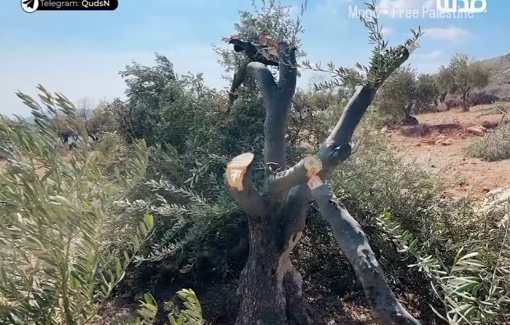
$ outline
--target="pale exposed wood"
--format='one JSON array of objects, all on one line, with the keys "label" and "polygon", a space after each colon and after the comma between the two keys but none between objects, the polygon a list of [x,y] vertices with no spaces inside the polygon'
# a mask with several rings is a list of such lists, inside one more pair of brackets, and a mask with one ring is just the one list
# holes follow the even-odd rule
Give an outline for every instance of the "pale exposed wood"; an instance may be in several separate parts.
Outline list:
[{"label": "pale exposed wood", "polygon": [[320,186],[324,184],[320,178],[320,177],[316,175],[312,175],[309,180],[307,184],[308,184],[308,186],[311,190],[315,189]]},{"label": "pale exposed wood", "polygon": [[230,187],[235,188],[239,191],[243,191],[243,184],[244,176],[248,168],[252,162],[254,158],[254,153],[244,153],[237,156],[231,160],[227,166],[227,170],[226,174],[228,183]]},{"label": "pale exposed wood", "polygon": [[304,158],[304,165],[307,171],[307,177],[309,178],[313,176],[318,174],[318,173],[322,168],[322,163],[320,159],[319,159],[315,156],[308,156]]}]

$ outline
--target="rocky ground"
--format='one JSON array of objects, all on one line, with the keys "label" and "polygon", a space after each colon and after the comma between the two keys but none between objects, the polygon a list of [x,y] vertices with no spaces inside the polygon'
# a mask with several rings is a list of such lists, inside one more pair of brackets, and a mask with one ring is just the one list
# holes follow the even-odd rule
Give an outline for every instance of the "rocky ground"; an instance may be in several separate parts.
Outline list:
[{"label": "rocky ground", "polygon": [[490,162],[468,157],[465,152],[468,145],[476,138],[490,132],[499,124],[503,117],[502,113],[492,111],[490,106],[480,106],[472,108],[469,112],[463,112],[459,109],[435,113],[429,113],[416,116],[420,124],[416,126],[399,127],[386,132],[394,148],[408,160],[413,161],[433,173],[437,173],[445,180],[448,192],[454,195],[464,195],[471,194],[477,197],[481,197],[491,190],[504,186],[510,186],[510,160]]}]

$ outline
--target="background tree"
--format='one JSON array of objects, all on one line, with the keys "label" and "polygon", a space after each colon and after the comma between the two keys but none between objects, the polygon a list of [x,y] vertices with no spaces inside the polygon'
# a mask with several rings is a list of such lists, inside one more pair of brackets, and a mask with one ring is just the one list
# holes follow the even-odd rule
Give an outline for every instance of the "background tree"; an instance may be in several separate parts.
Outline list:
[{"label": "background tree", "polygon": [[96,134],[108,132],[114,132],[120,129],[119,128],[116,112],[116,107],[118,107],[122,104],[119,99],[116,99],[111,102],[103,101],[98,104],[92,112],[92,116],[88,120],[88,130],[93,133]]},{"label": "background tree", "polygon": [[416,97],[415,112],[419,112],[428,111],[431,109],[435,110],[438,105],[439,88],[438,87],[435,78],[430,74],[419,74],[416,81]]},{"label": "background tree", "polygon": [[[241,298],[237,324],[312,324],[312,320],[302,294],[302,278],[290,261],[290,254],[302,235],[307,208],[311,200],[315,200],[330,226],[339,246],[351,263],[379,320],[384,324],[419,324],[401,305],[391,291],[366,238],[358,223],[336,199],[328,186],[323,183],[339,163],[351,155],[351,138],[363,115],[386,79],[408,59],[420,35],[419,31],[403,45],[393,48],[383,39],[377,19],[363,20],[370,31],[370,37],[374,44],[373,56],[369,67],[363,67],[367,73],[343,112],[337,124],[315,156],[308,156],[290,168],[287,168],[286,137],[288,118],[296,87],[297,69],[297,44],[278,33],[271,44],[278,57],[278,81],[265,64],[267,60],[251,55],[248,45],[244,51],[234,47],[234,51],[246,53],[247,64],[241,64],[233,80],[232,93],[241,85],[247,75],[255,79],[264,103],[265,111],[263,162],[265,177],[263,190],[258,190],[251,179],[257,164],[251,151],[233,158],[227,166],[226,177],[230,193],[249,217],[250,239],[250,250],[247,263],[242,273],[238,292]],[[344,68],[336,69],[331,64],[331,71],[336,71],[338,80],[346,80],[351,76]],[[259,43],[254,36],[249,42],[251,46],[258,46],[266,35],[273,36],[272,30],[263,30],[264,34],[259,34]],[[246,41],[237,36],[230,38],[230,43],[236,45]],[[370,10],[375,11],[375,3],[367,4]]]},{"label": "background tree", "polygon": [[454,80],[453,71],[447,67],[440,65],[438,74],[435,77],[435,81],[439,91],[440,96],[439,97],[439,103],[443,103],[448,93],[455,93],[457,90]]},{"label": "background tree", "polygon": [[399,68],[392,74],[384,84],[377,99],[377,108],[391,121],[401,122],[405,124],[417,124],[417,119],[411,116],[413,107],[417,101],[418,87],[415,70],[408,65]]},{"label": "background tree", "polygon": [[182,137],[183,132],[189,131],[183,126],[191,124],[183,122],[188,119],[193,119],[196,112],[193,110],[192,103],[183,86],[182,82],[174,71],[173,64],[164,56],[156,53],[156,67],[146,67],[136,63],[126,67],[120,74],[126,81],[126,95],[128,99],[122,107],[123,111],[119,123],[119,129],[129,139],[139,139],[144,138],[150,146],[158,144],[165,146],[170,145],[180,151],[184,150],[186,138]]},{"label": "background tree", "polygon": [[441,66],[439,76],[438,85],[443,94],[455,91],[460,93],[462,100],[463,110],[468,112],[469,108],[466,100],[470,91],[476,88],[484,87],[488,84],[489,78],[489,73],[482,68],[474,59],[467,54],[461,53],[457,53],[452,56],[448,67]]}]

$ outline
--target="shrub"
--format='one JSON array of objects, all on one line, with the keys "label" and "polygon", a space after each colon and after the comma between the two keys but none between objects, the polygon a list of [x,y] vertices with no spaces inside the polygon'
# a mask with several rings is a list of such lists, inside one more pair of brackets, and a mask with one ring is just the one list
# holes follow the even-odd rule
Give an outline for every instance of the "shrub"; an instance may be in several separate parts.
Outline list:
[{"label": "shrub", "polygon": [[484,90],[481,90],[470,93],[467,99],[468,105],[471,106],[483,105],[487,104],[491,104],[500,100],[501,99],[497,96],[490,94],[489,94]]},{"label": "shrub", "polygon": [[[171,302],[165,302],[165,310],[168,314],[167,317],[170,323],[165,322],[164,325],[205,325],[206,323],[202,315],[202,309],[199,301],[194,291],[190,289],[183,289],[177,292],[178,296],[183,301],[184,309],[179,309],[176,305]],[[144,294],[144,301],[140,301],[140,307],[137,312],[140,316],[133,321],[126,324],[127,325],[153,325],[155,322],[158,315],[158,306],[154,298],[151,294]]]},{"label": "shrub", "polygon": [[510,84],[491,84],[493,85],[489,85],[483,89],[487,94],[498,97],[501,100],[506,101],[510,101]]},{"label": "shrub", "polygon": [[36,124],[30,125],[19,116],[15,128],[9,119],[2,117],[0,121],[0,136],[7,139],[11,145],[0,148],[9,159],[10,166],[0,177],[0,201],[3,205],[0,226],[0,316],[3,324],[22,325],[49,324],[76,325],[88,323],[96,314],[101,305],[124,276],[125,271],[141,245],[150,234],[153,222],[152,215],[139,215],[133,228],[125,229],[127,240],[119,244],[113,241],[111,223],[115,202],[122,199],[143,177],[146,164],[146,149],[143,140],[130,147],[129,154],[120,156],[111,153],[116,150],[108,145],[101,145],[93,153],[85,143],[72,153],[72,158],[62,157],[57,144],[58,129],[56,119],[57,110],[63,112],[69,125],[81,134],[86,136],[85,126],[78,117],[74,105],[61,94],[51,95],[43,87],[38,86],[45,109],[27,95],[18,92],[19,97],[31,108]]},{"label": "shrub", "polygon": [[467,151],[469,156],[483,159],[489,161],[496,161],[510,158],[510,123],[501,123],[500,126],[493,131],[475,140],[468,146]]},{"label": "shrub", "polygon": [[437,253],[430,254],[428,247],[415,238],[409,231],[401,231],[398,223],[393,221],[391,213],[386,212],[379,218],[381,226],[391,235],[393,240],[402,252],[408,253],[416,259],[416,263],[408,266],[417,269],[429,279],[435,295],[441,302],[445,312],[441,313],[431,306],[432,310],[437,316],[451,325],[474,324],[490,324],[499,323],[498,318],[509,317],[505,311],[510,305],[510,296],[505,286],[508,280],[508,260],[504,257],[508,250],[506,246],[509,223],[504,227],[505,236],[501,240],[497,258],[494,263],[483,263],[478,252],[466,252],[461,247],[450,264],[439,258]]},{"label": "shrub", "polygon": [[460,98],[452,96],[451,96],[448,98],[444,100],[446,101],[442,102],[446,105],[447,109],[449,109],[457,107],[462,107],[463,102],[462,101]]}]

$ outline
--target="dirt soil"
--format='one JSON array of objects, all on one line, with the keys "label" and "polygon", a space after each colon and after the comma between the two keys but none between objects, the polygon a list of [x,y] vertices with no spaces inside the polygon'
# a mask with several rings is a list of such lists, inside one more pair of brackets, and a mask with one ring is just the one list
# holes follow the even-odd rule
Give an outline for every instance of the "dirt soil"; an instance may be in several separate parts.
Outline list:
[{"label": "dirt soil", "polygon": [[[386,133],[393,147],[409,161],[413,161],[433,173],[437,173],[445,182],[447,188],[446,192],[458,196],[463,196],[469,193],[476,197],[482,197],[488,191],[498,187],[510,185],[510,160],[490,162],[468,157],[465,152],[468,145],[482,134],[477,135],[471,132],[479,133],[476,130],[481,130],[488,134],[494,130],[503,118],[503,114],[491,112],[489,106],[479,106],[473,108],[468,112],[462,112],[461,109],[423,114],[416,116],[420,124],[416,126],[403,126],[387,131]],[[475,126],[475,130],[467,130]]]}]

